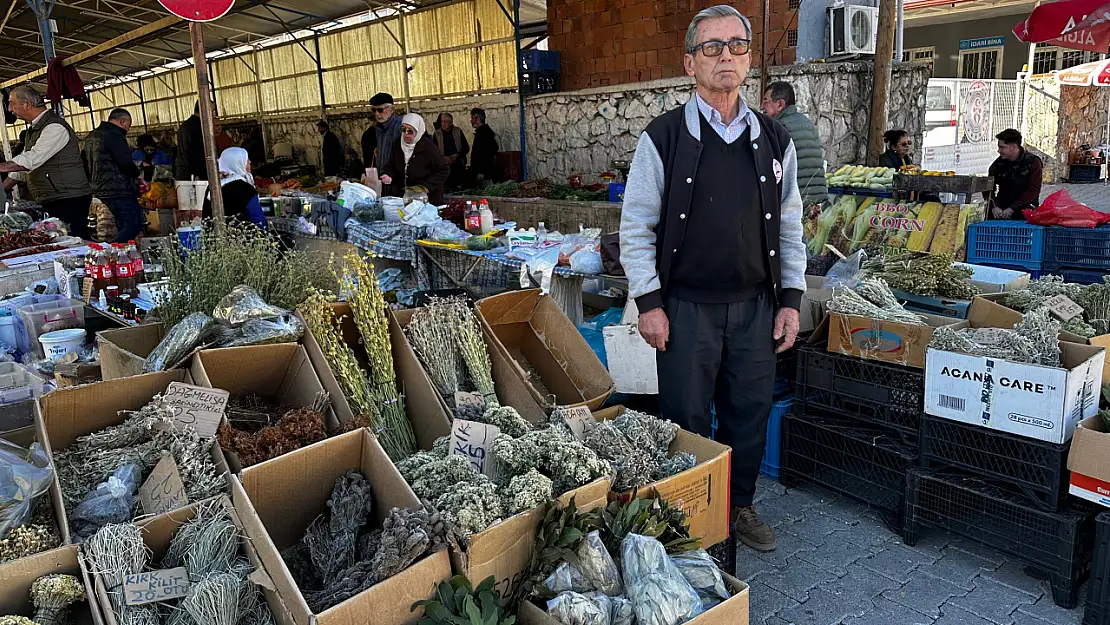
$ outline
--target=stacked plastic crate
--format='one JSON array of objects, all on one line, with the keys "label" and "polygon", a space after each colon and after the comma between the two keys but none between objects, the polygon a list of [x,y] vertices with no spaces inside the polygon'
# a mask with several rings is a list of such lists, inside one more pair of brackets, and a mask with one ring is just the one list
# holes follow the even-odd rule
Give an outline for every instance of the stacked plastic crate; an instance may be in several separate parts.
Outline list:
[{"label": "stacked plastic crate", "polygon": [[1110,512],[1103,512],[1096,518],[1096,535],[1095,550],[1092,562],[1092,569],[1091,578],[1088,585],[1089,591],[1085,615],[1082,625],[1110,625]]},{"label": "stacked plastic crate", "polygon": [[924,374],[922,369],[885,363],[829,352],[825,341],[804,344],[799,349],[793,414],[786,417],[783,433],[782,481],[789,486],[806,480],[870,505],[881,511],[892,526],[900,528],[906,475],[915,462],[918,421],[924,399]]},{"label": "stacked plastic crate", "polygon": [[1023,221],[1003,220],[992,220],[974,224],[968,228],[967,263],[985,265],[1029,272],[1034,279],[1040,277],[1044,271],[1047,226],[1027,224]]},{"label": "stacked plastic crate", "polygon": [[777,355],[774,401],[768,422],[765,451],[761,466],[761,475],[773,480],[779,480],[781,472],[782,438],[783,423],[787,415],[792,412],[794,400],[794,391],[798,346],[806,340],[806,336],[801,336],[796,339],[795,347]]},{"label": "stacked plastic crate", "polygon": [[1046,227],[1045,248],[1045,272],[1063,276],[1065,281],[1087,284],[1102,282],[1104,276],[1110,272],[1110,224],[1094,228],[1079,228],[1056,226]]}]

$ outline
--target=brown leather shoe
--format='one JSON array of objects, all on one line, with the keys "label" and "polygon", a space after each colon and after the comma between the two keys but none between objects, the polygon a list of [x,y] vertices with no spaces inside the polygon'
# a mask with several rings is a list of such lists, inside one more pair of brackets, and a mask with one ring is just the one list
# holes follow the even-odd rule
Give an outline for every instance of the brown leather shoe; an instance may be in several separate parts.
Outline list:
[{"label": "brown leather shoe", "polygon": [[770,527],[760,519],[753,506],[732,508],[732,523],[740,541],[755,550],[765,552],[774,551],[777,545],[774,535]]}]

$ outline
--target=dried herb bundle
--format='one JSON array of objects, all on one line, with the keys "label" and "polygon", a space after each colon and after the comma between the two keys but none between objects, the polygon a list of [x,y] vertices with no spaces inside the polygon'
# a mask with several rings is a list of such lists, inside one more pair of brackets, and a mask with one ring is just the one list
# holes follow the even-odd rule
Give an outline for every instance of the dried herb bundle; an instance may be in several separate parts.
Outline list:
[{"label": "dried herb bundle", "polygon": [[689,469],[697,462],[690,454],[680,453],[668,458],[668,447],[677,434],[678,426],[669,421],[633,410],[626,410],[614,420],[590,423],[586,423],[583,442],[600,457],[609,461],[615,472],[613,488],[618,491],[630,490]]},{"label": "dried herb bundle", "polygon": [[244,432],[256,432],[262,428],[275,425],[278,419],[289,411],[293,407],[279,405],[255,394],[235,395],[230,398],[225,409],[225,417],[227,422],[237,430]]},{"label": "dried herb bundle", "polygon": [[175,534],[163,559],[163,567],[168,568],[183,566],[187,570],[190,580],[195,582],[215,573],[226,573],[236,570],[239,558],[241,537],[223,500],[208,501],[200,505],[192,519],[181,526]]},{"label": "dried herb bundle", "polygon": [[1025,315],[1023,321],[1013,329],[994,328],[953,330],[949,325],[935,329],[929,346],[935,349],[1054,367],[1060,366],[1060,352],[1058,334],[1061,328],[1060,322],[1048,315],[1047,308],[1040,308]]},{"label": "dried herb bundle", "polygon": [[925,296],[938,296],[959,299],[968,299],[980,293],[980,289],[969,282],[973,271],[966,267],[954,266],[954,256],[950,253],[926,254],[909,251],[904,251],[865,261],[862,268],[864,276],[883,279],[891,288],[913,294]]},{"label": "dried herb bundle", "polygon": [[120,625],[133,625],[158,624],[157,609],[150,605],[129,606],[125,604],[122,591],[124,580],[127,575],[143,572],[150,562],[151,554],[143,541],[141,531],[137,526],[130,524],[109,524],[99,529],[85,544],[85,553],[93,573],[100,575],[103,579],[111,604]]},{"label": "dried herb bundle", "polygon": [[898,302],[885,282],[880,279],[863,279],[856,288],[837,289],[828,304],[828,311],[833,312],[895,322],[920,325],[924,324],[923,318],[907,311]]},{"label": "dried herb bundle", "polygon": [[560,494],[589,483],[594,480],[611,475],[613,471],[611,464],[565,430],[554,426],[545,429],[532,431],[516,439],[503,434],[497,436],[493,443],[493,453],[502,467],[511,475],[520,475],[534,468],[551,478],[554,483],[555,492]]},{"label": "dried herb bundle", "polygon": [[415,351],[441,394],[450,404],[454,402],[454,393],[463,390],[472,390],[481,393],[486,409],[499,406],[494,389],[491,363],[475,313],[462,298],[433,299],[427,306],[415,311],[405,331]]},{"label": "dried herb bundle", "polygon": [[440,582],[435,595],[432,599],[416,602],[411,609],[424,608],[425,614],[419,625],[514,625],[517,617],[502,607],[500,594],[495,588],[495,580],[493,576],[486,578],[475,589],[464,575],[454,576],[449,582]]},{"label": "dried herb bundle", "polygon": [[241,466],[247,467],[285,454],[295,450],[325,439],[327,435],[324,425],[322,411],[307,406],[287,411],[274,425],[265,427],[255,432],[242,431],[228,423],[221,424],[218,431],[218,439],[222,449],[236,453]]},{"label": "dried herb bundle", "polygon": [[360,367],[354,352],[344,341],[340,328],[340,322],[335,316],[325,296],[319,293],[314,293],[300,307],[307,326],[315,338],[352,409],[357,415],[368,415],[375,424],[380,418],[380,408],[374,400],[369,382]]},{"label": "dried herb bundle", "polygon": [[24,524],[13,529],[4,539],[0,540],[0,563],[25,557],[46,551],[61,546],[61,539],[56,529],[56,522],[53,516],[53,508],[50,498],[44,497],[38,503],[30,519]]},{"label": "dried herb bundle", "polygon": [[31,595],[35,610],[34,621],[40,625],[63,625],[69,621],[69,607],[76,602],[85,601],[87,597],[83,583],[72,575],[56,574],[41,577],[32,582]]},{"label": "dried herb bundle", "polygon": [[1049,299],[1057,295],[1064,295],[1082,307],[1084,313],[1071,319],[1063,325],[1063,330],[1087,338],[1110,333],[1110,282],[1105,276],[1103,283],[1084,285],[1063,282],[1063,277],[1049,275],[1030,282],[1027,288],[1009,292],[1002,303],[1008,307],[1023,313],[1031,312],[1044,306]]}]

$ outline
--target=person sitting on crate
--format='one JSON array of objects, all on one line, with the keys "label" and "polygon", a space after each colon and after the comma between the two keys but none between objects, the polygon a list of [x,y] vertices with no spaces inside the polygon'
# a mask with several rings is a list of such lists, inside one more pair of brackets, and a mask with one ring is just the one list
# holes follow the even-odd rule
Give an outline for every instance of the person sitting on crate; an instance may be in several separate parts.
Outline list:
[{"label": "person sitting on crate", "polygon": [[1039,204],[1039,199],[1043,178],[1043,164],[1040,158],[1024,149],[1022,145],[1023,138],[1020,132],[1014,129],[1007,129],[997,135],[999,156],[989,168],[989,175],[994,178],[995,188],[992,200],[990,192],[984,193],[984,198],[990,200],[990,207],[987,218],[1003,220],[1024,220],[1023,209],[1036,209]]}]

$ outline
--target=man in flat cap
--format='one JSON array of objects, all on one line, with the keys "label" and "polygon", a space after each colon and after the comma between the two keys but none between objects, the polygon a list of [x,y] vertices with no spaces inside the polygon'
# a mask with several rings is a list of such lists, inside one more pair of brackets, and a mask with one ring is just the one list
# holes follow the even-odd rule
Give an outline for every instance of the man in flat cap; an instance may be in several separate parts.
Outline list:
[{"label": "man in flat cap", "polygon": [[387,93],[378,93],[372,97],[370,101],[376,121],[375,125],[367,129],[362,136],[361,141],[364,162],[367,168],[376,168],[378,172],[382,172],[392,153],[392,145],[401,138],[401,117],[395,113],[393,96]]}]

